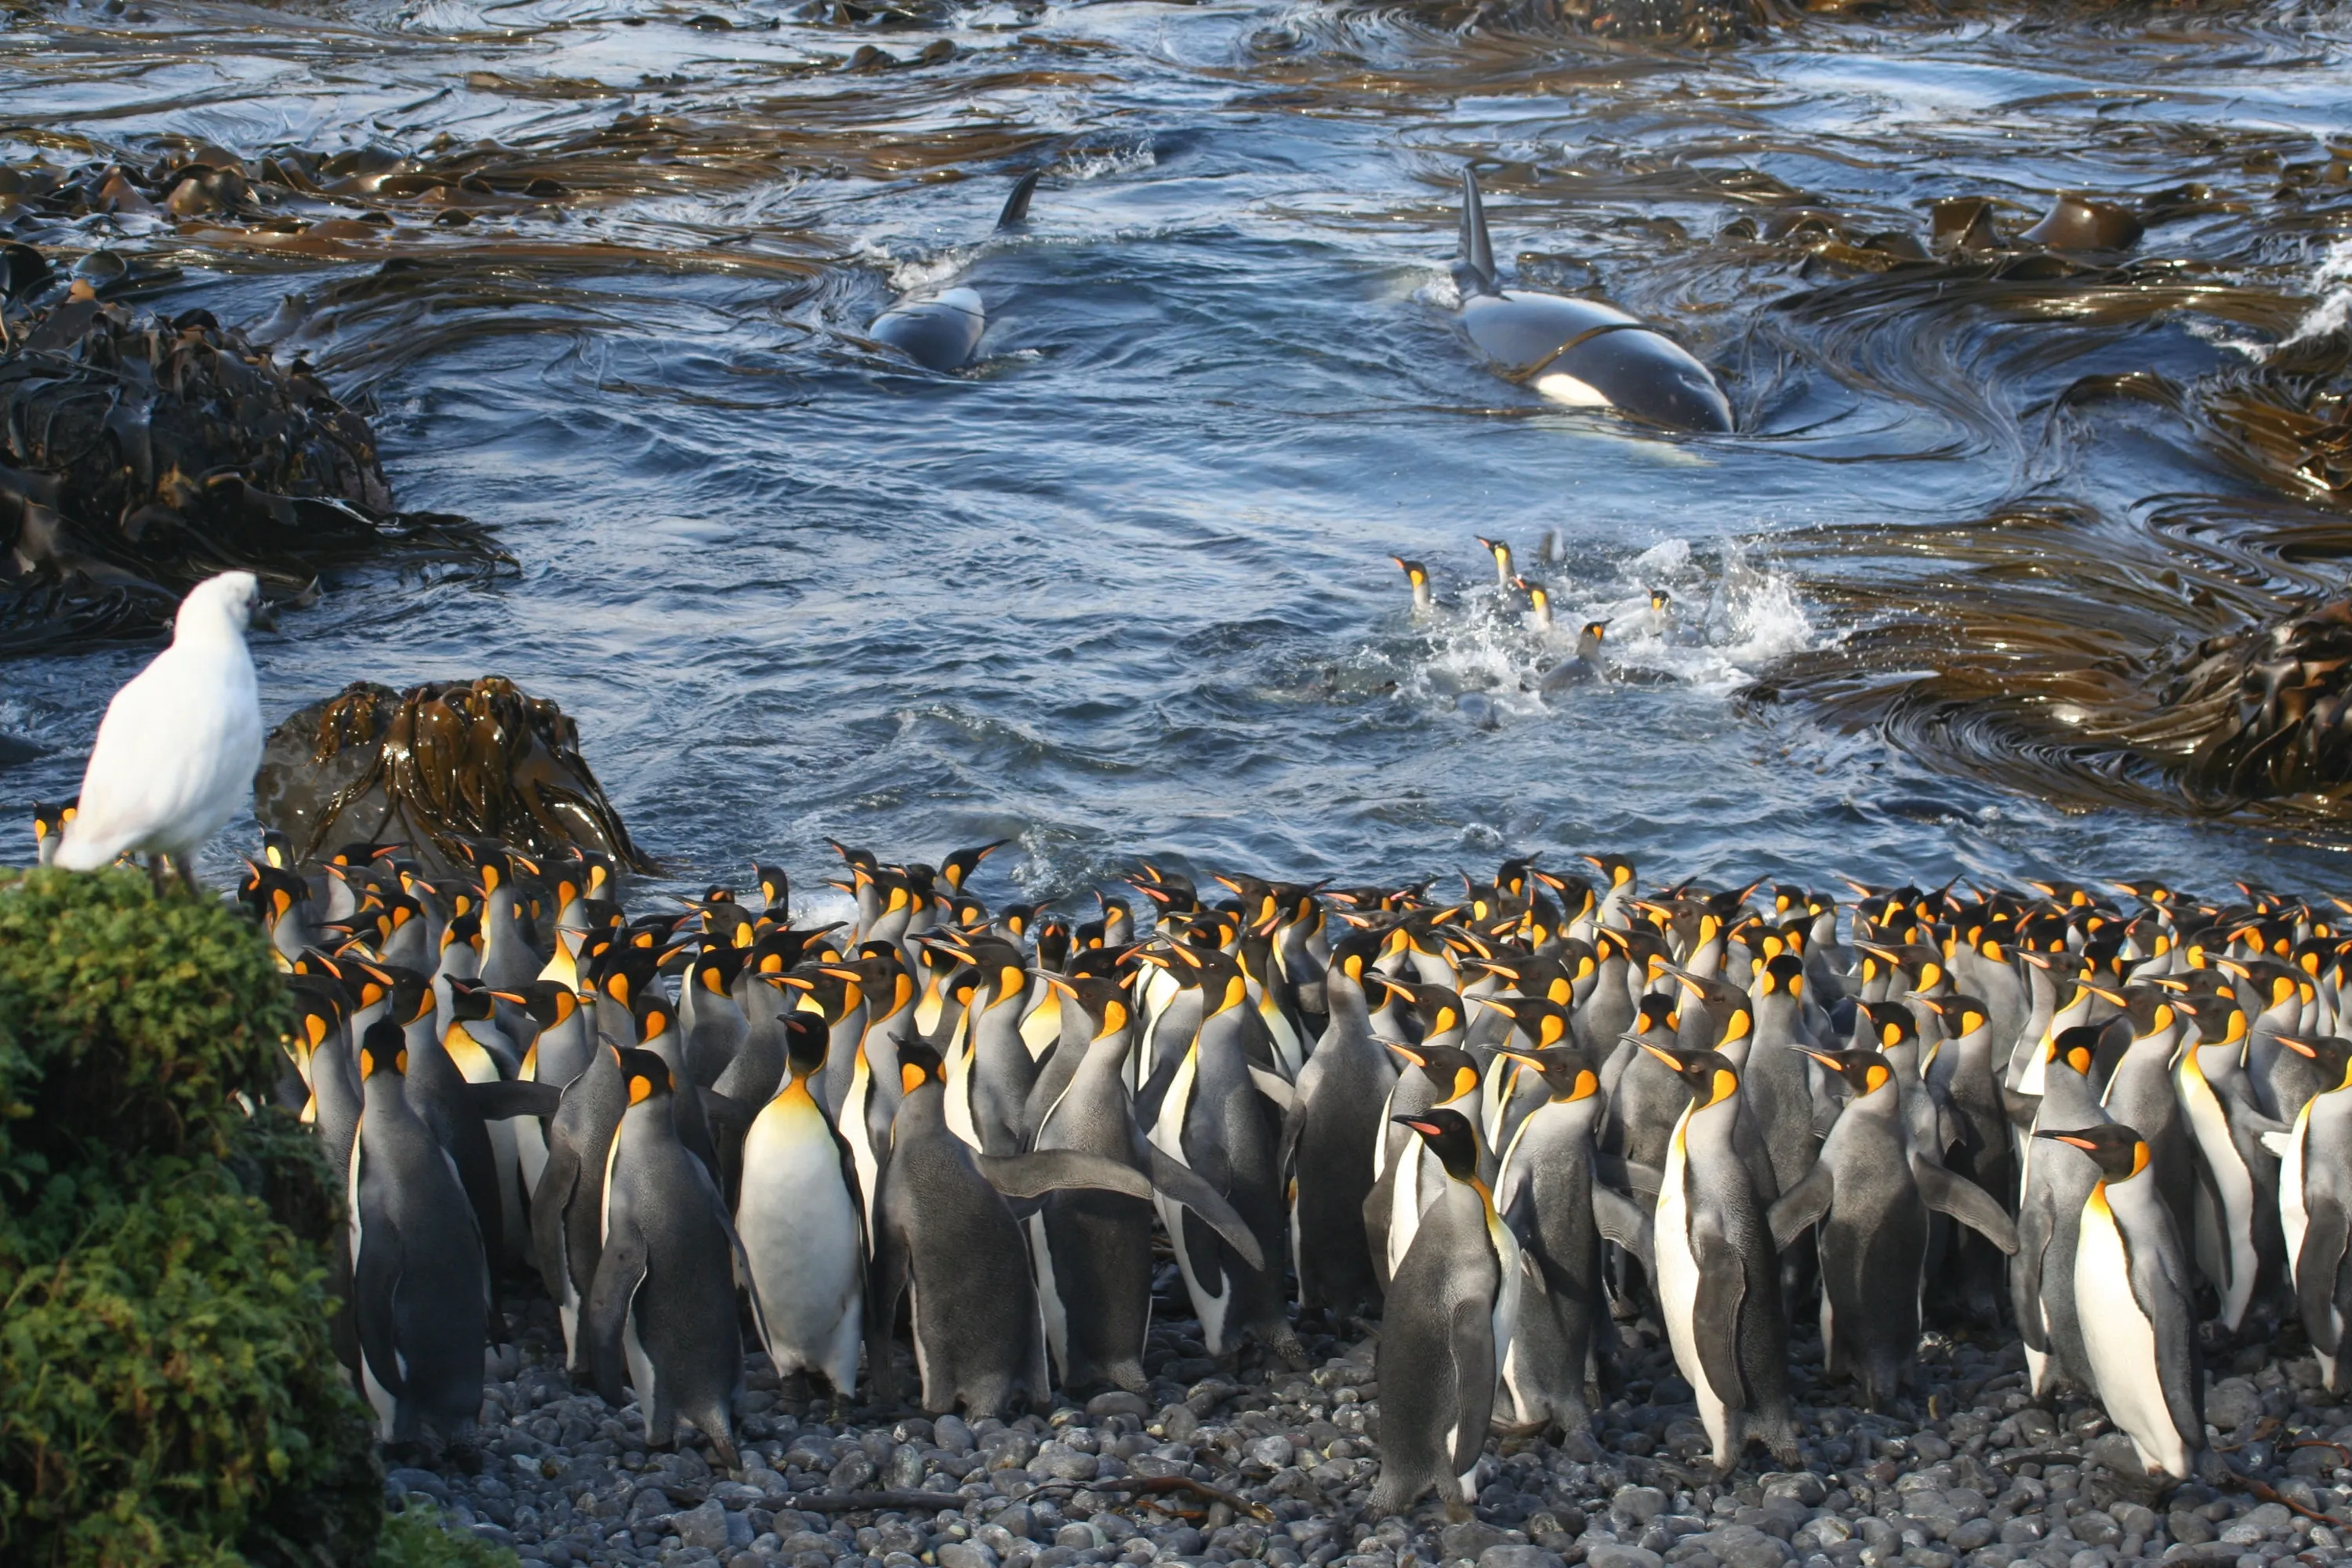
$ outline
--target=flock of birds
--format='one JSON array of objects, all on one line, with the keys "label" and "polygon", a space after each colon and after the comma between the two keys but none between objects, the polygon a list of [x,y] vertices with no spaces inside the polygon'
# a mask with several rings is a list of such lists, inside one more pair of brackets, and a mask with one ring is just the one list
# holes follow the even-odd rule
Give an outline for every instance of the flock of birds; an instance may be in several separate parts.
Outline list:
[{"label": "flock of birds", "polygon": [[[305,864],[274,834],[237,889],[268,932],[297,1008],[282,1086],[346,1185],[339,1346],[394,1444],[469,1438],[500,1274],[530,1268],[559,1306],[570,1366],[617,1406],[633,1392],[656,1444],[686,1417],[730,1466],[746,1322],[778,1371],[896,1403],[903,1323],[926,1409],[988,1415],[1061,1390],[1140,1389],[1158,1247],[1171,1251],[1209,1353],[1297,1356],[1291,1309],[1379,1321],[1381,1515],[1434,1492],[1458,1510],[1488,1431],[1578,1427],[1611,1376],[1618,1321],[1647,1316],[1664,1331],[1723,1470],[1759,1440],[1783,1464],[1798,1458],[1787,1375],[1790,1313],[1816,1302],[1826,1363],[1874,1407],[1902,1396],[1931,1295],[1956,1326],[2017,1333],[2038,1395],[2067,1384],[2095,1394],[2150,1470],[2187,1478],[2204,1447],[2202,1346],[2298,1319],[2330,1390],[2344,1392],[2352,1269],[2352,903],[2263,892],[2210,903],[2152,881],[1978,889],[1853,887],[1852,902],[1793,886],[1643,890],[1629,859],[1588,856],[1594,878],[1511,859],[1484,883],[1333,888],[1141,865],[1128,881],[1150,916],[1099,890],[1093,920],[979,900],[970,883],[1000,842],[906,864],[836,842],[853,919],[801,923],[782,869],[759,866],[760,906],[717,887],[672,913],[625,910],[609,858],[475,842],[455,875],[371,842]],[[140,850],[184,864],[236,807],[259,732],[242,630],[257,602],[251,577],[231,573],[190,595],[172,646],[114,699],[75,805],[36,812],[40,859],[87,868]]]}]

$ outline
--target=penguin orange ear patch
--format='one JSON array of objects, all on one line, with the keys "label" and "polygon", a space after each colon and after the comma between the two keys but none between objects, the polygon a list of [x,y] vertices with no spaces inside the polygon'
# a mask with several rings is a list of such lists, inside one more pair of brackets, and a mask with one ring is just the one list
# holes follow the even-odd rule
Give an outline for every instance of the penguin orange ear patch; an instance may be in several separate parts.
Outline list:
[{"label": "penguin orange ear patch", "polygon": [[900,1072],[902,1093],[910,1094],[920,1089],[928,1080],[929,1076],[922,1068],[912,1063],[905,1063],[900,1066]]},{"label": "penguin orange ear patch", "polygon": [[1113,1033],[1126,1026],[1129,1019],[1128,1008],[1120,1002],[1114,999],[1106,1003],[1104,1012],[1104,1034]]},{"label": "penguin orange ear patch", "polygon": [[640,1102],[650,1097],[653,1091],[653,1085],[650,1079],[642,1075],[633,1075],[628,1081],[628,1092],[629,1103],[633,1105]]},{"label": "penguin orange ear patch", "polygon": [[408,1052],[404,1048],[395,1053],[394,1059],[395,1070],[404,1076],[408,1064]]},{"label": "penguin orange ear patch", "polygon": [[373,1075],[375,1070],[375,1060],[373,1051],[363,1047],[359,1053],[359,1067],[360,1076],[363,1080]]}]

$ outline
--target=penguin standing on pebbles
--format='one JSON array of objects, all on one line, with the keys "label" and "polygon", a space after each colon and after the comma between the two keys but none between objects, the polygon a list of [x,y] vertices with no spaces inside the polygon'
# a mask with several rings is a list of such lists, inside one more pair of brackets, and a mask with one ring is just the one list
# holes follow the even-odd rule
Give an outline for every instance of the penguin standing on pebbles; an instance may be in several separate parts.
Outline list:
[{"label": "penguin standing on pebbles", "polygon": [[644,1412],[646,1439],[656,1446],[670,1445],[679,1415],[692,1420],[725,1468],[736,1468],[730,1406],[740,1389],[743,1357],[734,1291],[739,1247],[711,1173],[682,1143],[669,1100],[676,1090],[670,1065],[650,1050],[621,1052],[627,1103],[607,1160],[600,1256],[583,1323],[601,1394],[615,1409],[622,1405],[623,1365]]},{"label": "penguin standing on pebbles", "polygon": [[2347,1268],[2347,1250],[2352,1250],[2352,1041],[2334,1037],[2309,1038],[2281,1034],[2279,1045],[2316,1063],[2324,1087],[2303,1106],[2285,1139],[2280,1174],[2280,1205],[2288,1266],[2304,1325],[2329,1391],[2340,1394],[2347,1391],[2345,1331],[2352,1323],[2352,1268]]},{"label": "penguin standing on pebbles", "polygon": [[740,1182],[735,1220],[765,1347],[779,1374],[812,1370],[824,1374],[837,1398],[853,1394],[864,1331],[865,1212],[850,1150],[810,1090],[814,1074],[824,1066],[824,1035],[813,1027],[793,1031],[782,1086],[755,1117],[743,1141]]},{"label": "penguin standing on pebbles", "polygon": [[1763,1440],[1784,1468],[1797,1463],[1798,1448],[1787,1388],[1788,1326],[1780,1296],[1778,1264],[1763,1206],[1736,1142],[1740,1080],[1730,1059],[1714,1051],[1688,1052],[1644,1042],[1642,1048],[1680,1075],[1690,1099],[1669,1140],[1654,1217],[1653,1241],[1658,1301],[1679,1370],[1694,1390],[1718,1471],[1727,1473],[1753,1437]]},{"label": "penguin standing on pebbles", "polygon": [[2116,1425],[2128,1436],[2144,1465],[2182,1481],[2191,1478],[2194,1457],[2203,1446],[2203,1371],[2198,1341],[2193,1274],[2183,1245],[2150,1170],[2151,1151],[2135,1129],[2111,1121],[2074,1131],[2041,1130],[2034,1136],[2083,1152],[2095,1167],[2096,1179],[2084,1204],[2078,1229],[2074,1279],[2085,1352],[2099,1398]]},{"label": "penguin standing on pebbles", "polygon": [[1375,1363],[1382,1394],[1379,1430],[1382,1465],[1367,1511],[1374,1519],[1401,1513],[1434,1488],[1450,1518],[1466,1520],[1475,1493],[1472,1479],[1491,1420],[1502,1350],[1511,1342],[1520,1292],[1521,1265],[1518,1247],[1477,1177],[1478,1144],[1469,1121],[1456,1110],[1442,1109],[1398,1119],[1436,1154],[1445,1176],[1392,1279]]},{"label": "penguin standing on pebbles", "polygon": [[363,1098],[346,1186],[355,1314],[362,1355],[362,1381],[386,1442],[418,1442],[428,1425],[446,1443],[469,1441],[480,1406],[491,1291],[482,1237],[455,1164],[404,1097],[406,1058],[400,1026],[387,1020],[370,1026],[359,1054]]}]

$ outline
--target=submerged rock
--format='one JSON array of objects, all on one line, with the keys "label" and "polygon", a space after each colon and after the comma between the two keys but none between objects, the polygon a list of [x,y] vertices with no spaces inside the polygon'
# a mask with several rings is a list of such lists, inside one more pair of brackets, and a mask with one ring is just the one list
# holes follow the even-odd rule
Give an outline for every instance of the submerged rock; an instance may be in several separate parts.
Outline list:
[{"label": "submerged rock", "polygon": [[[166,319],[107,298],[136,277],[130,266],[102,250],[82,258],[54,304],[0,313],[0,656],[42,651],[89,639],[149,636],[166,628],[180,595],[197,581],[229,568],[253,571],[278,600],[302,596],[323,569],[390,551],[490,564],[504,558],[483,531],[457,517],[398,512],[366,421],[338,400],[304,361],[281,365],[202,310]],[[6,286],[17,302],[58,292],[50,262],[29,247],[8,246]]]},{"label": "submerged rock", "polygon": [[287,834],[305,859],[348,842],[403,843],[428,874],[466,863],[459,846],[467,838],[493,838],[536,854],[563,845],[601,851],[631,868],[650,870],[580,752],[577,727],[553,701],[530,698],[507,679],[491,675],[473,681],[430,683],[401,691],[364,680],[289,716],[268,736],[256,785],[255,813],[264,826]]}]

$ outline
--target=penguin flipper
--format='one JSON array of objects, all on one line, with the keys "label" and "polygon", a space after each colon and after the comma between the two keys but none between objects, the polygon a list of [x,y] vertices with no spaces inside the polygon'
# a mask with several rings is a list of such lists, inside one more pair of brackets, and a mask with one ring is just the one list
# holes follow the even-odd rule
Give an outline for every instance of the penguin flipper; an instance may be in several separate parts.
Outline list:
[{"label": "penguin flipper", "polygon": [[564,1215],[581,1171],[580,1152],[568,1138],[552,1141],[539,1183],[532,1194],[530,1214],[533,1258],[545,1289],[557,1302],[565,1302]]},{"label": "penguin flipper", "polygon": [[1192,1170],[1147,1142],[1150,1184],[1162,1196],[1183,1206],[1213,1230],[1254,1271],[1265,1268],[1264,1254],[1254,1233],[1229,1203]]},{"label": "penguin flipper", "polygon": [[1290,1082],[1270,1068],[1252,1063],[1249,1068],[1250,1077],[1260,1092],[1286,1114],[1297,1100],[1296,1091]]},{"label": "penguin flipper", "polygon": [[[405,1386],[391,1331],[393,1300],[401,1274],[399,1232],[390,1215],[378,1212],[367,1215],[359,1253],[354,1262],[352,1302],[362,1355],[370,1377],[396,1398],[404,1395]],[[362,1303],[373,1303],[372,1310]]]},{"label": "penguin flipper", "polygon": [[699,1089],[699,1098],[707,1121],[715,1128],[722,1128],[740,1136],[747,1135],[757,1110],[735,1097],[709,1088]]},{"label": "penguin flipper", "polygon": [[2352,1227],[2352,1219],[2333,1194],[2313,1193],[2306,1187],[2307,1226],[2294,1269],[2300,1315],[2315,1348],[2340,1357],[2342,1334],[2336,1335],[2336,1343],[2324,1345],[2320,1342],[2336,1311],[2338,1276],[2347,1249],[2347,1227]]},{"label": "penguin flipper", "polygon": [[1692,1237],[1699,1275],[1693,1307],[1693,1334],[1706,1378],[1718,1398],[1734,1410],[1751,1405],[1741,1366],[1739,1321],[1747,1288],[1747,1269],[1738,1247],[1721,1235],[1695,1231]]},{"label": "penguin flipper", "polygon": [[1623,1195],[1605,1186],[1594,1185],[1591,1195],[1594,1222],[1601,1236],[1638,1258],[1645,1267],[1654,1269],[1654,1217]]},{"label": "penguin flipper", "polygon": [[1449,1463],[1450,1476],[1464,1476],[1476,1465],[1489,1431],[1499,1367],[1491,1300],[1474,1292],[1454,1305],[1448,1336],[1459,1422]]},{"label": "penguin flipper", "polygon": [[1834,1178],[1828,1162],[1818,1160],[1803,1179],[1773,1204],[1767,1217],[1776,1248],[1785,1251],[1807,1230],[1818,1224],[1830,1209],[1834,1194]]},{"label": "penguin flipper", "polygon": [[530,1080],[510,1080],[501,1079],[467,1084],[466,1092],[479,1115],[488,1121],[528,1116],[552,1117],[560,1106],[562,1092],[560,1086]]},{"label": "penguin flipper", "polygon": [[1002,1195],[1015,1200],[1041,1199],[1049,1192],[1072,1188],[1086,1188],[1114,1192],[1149,1201],[1152,1194],[1152,1182],[1132,1167],[1106,1157],[1075,1151],[1056,1150],[1003,1155],[974,1154],[974,1161],[981,1173]]},{"label": "penguin flipper", "polygon": [[1919,1194],[1927,1206],[1963,1223],[1983,1236],[2007,1255],[2015,1255],[2019,1245],[2015,1226],[1995,1200],[1975,1184],[1924,1159],[1914,1159],[1913,1173]]},{"label": "penguin flipper", "polygon": [[615,1410],[626,1402],[624,1391],[625,1374],[623,1340],[627,1319],[635,1293],[647,1274],[647,1248],[642,1234],[633,1226],[622,1226],[607,1233],[581,1329],[590,1351],[590,1360],[600,1395]]}]

